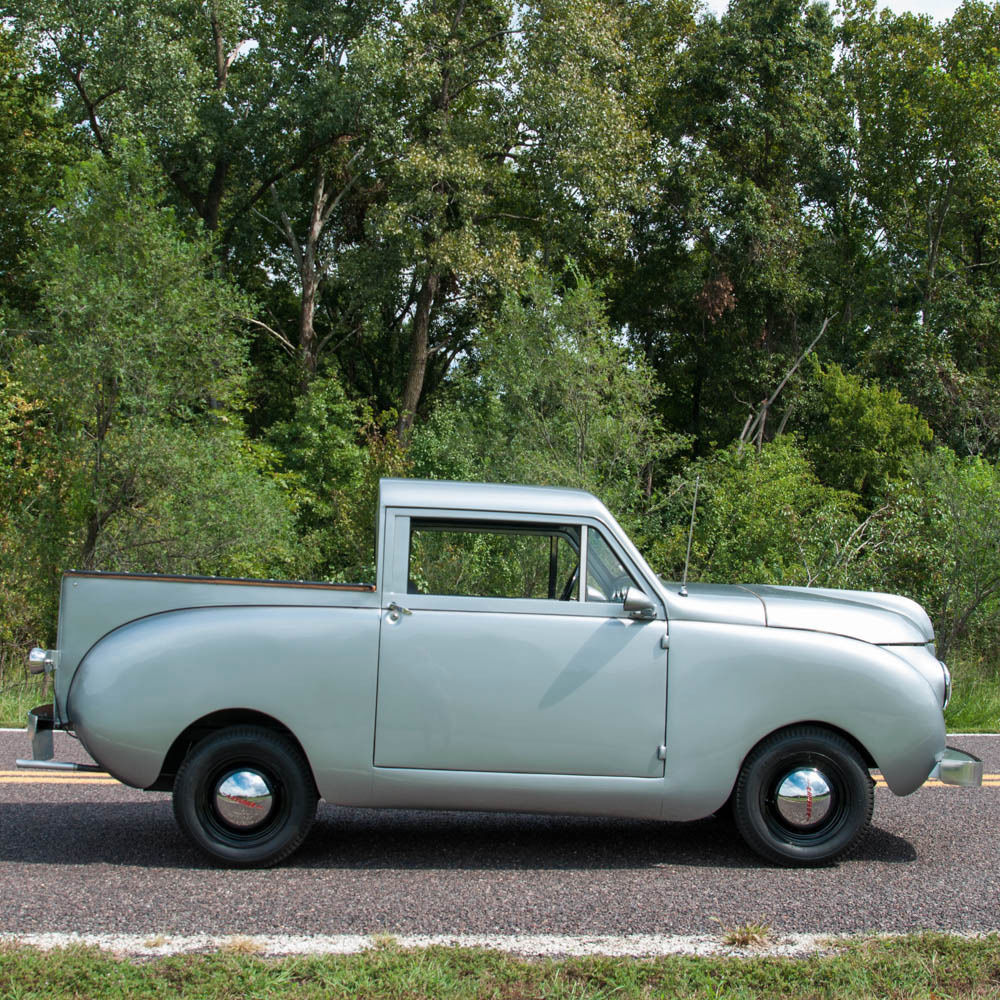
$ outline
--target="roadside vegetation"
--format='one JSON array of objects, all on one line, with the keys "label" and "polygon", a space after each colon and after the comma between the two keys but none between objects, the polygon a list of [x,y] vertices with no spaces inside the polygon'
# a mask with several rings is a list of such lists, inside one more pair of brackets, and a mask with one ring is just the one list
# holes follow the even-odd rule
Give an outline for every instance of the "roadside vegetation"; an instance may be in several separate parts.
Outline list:
[{"label": "roadside vegetation", "polygon": [[805,0],[739,0],[718,18],[691,0],[337,2],[139,0],[96,8],[63,0],[6,0],[0,20],[0,717],[17,723],[36,693],[23,668],[27,647],[54,644],[59,578],[66,568],[340,580],[371,578],[375,489],[380,474],[580,486],[601,496],[664,577],[681,578],[695,482],[701,482],[688,579],[844,587],[904,593],[926,606],[956,678],[953,729],[1000,729],[1000,135],[999,5],[968,0],[944,23],[852,2],[839,11]]},{"label": "roadside vegetation", "polygon": [[0,945],[0,996],[20,1000],[169,997],[202,999],[242,997],[306,1000],[313,997],[381,1000],[493,998],[500,1000],[615,998],[699,1000],[703,998],[856,1000],[872,997],[905,997],[909,1000],[982,1000],[1000,992],[1000,941],[995,935],[978,940],[930,935],[864,941],[838,946],[836,953],[807,959],[670,957],[654,960],[603,958],[525,961],[492,952],[443,947],[411,952],[387,944],[358,955],[267,960],[235,952],[145,960],[117,959],[93,949],[73,948],[48,952]]}]

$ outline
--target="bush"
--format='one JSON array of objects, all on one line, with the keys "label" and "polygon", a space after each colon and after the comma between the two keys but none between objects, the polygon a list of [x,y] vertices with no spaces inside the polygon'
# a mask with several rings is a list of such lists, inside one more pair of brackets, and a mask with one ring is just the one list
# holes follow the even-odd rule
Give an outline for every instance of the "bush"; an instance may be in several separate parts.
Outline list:
[{"label": "bush", "polygon": [[904,402],[898,391],[866,383],[857,376],[845,373],[835,362],[822,367],[814,356],[811,360],[811,373],[799,402],[800,413],[794,424],[801,434],[802,446],[822,482],[839,489],[858,493],[868,501],[884,496],[891,482],[905,478],[908,464],[931,438],[931,429],[916,408]]},{"label": "bush", "polygon": [[784,434],[758,451],[731,446],[691,465],[677,482],[665,514],[666,527],[661,542],[652,549],[654,564],[679,581],[683,572],[695,477],[701,478],[688,579],[710,582],[837,586],[848,574],[849,567],[859,556],[860,503],[857,495],[822,484],[794,438]]},{"label": "bush", "polygon": [[876,570],[882,587],[903,591],[925,605],[937,627],[939,655],[944,655],[965,637],[974,651],[994,646],[998,637],[1000,609],[1000,468],[978,457],[961,459],[948,448],[940,448],[915,460],[911,480],[896,488],[880,521],[881,545]]}]

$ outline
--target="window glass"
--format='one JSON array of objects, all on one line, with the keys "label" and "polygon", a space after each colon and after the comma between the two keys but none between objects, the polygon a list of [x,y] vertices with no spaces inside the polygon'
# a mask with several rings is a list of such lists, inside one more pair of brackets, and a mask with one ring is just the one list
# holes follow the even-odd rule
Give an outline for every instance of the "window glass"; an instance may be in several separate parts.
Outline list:
[{"label": "window glass", "polygon": [[411,522],[408,576],[408,592],[413,593],[481,597],[562,600],[579,600],[579,527],[420,520],[414,518]]},{"label": "window glass", "polygon": [[623,565],[600,533],[592,527],[588,527],[587,580],[587,591],[586,600],[601,602],[619,602],[624,599],[626,589],[630,586],[638,586],[632,575]]}]

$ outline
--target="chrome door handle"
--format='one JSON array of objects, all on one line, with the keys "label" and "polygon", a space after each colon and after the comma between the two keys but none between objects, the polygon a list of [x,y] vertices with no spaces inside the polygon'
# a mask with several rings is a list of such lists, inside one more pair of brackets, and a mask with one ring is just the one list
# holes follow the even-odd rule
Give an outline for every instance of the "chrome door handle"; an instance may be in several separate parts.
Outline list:
[{"label": "chrome door handle", "polygon": [[401,606],[395,602],[391,602],[387,607],[389,620],[394,622],[399,620],[400,616],[404,615],[408,616],[412,615],[412,611],[409,609]]}]

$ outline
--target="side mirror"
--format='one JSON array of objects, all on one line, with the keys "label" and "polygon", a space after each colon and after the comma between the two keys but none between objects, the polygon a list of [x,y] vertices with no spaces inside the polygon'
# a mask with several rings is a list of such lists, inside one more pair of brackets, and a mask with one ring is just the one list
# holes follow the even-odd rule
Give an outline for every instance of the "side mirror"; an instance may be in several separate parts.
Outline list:
[{"label": "side mirror", "polygon": [[631,618],[646,620],[656,618],[656,607],[653,601],[643,592],[635,587],[629,586],[624,594],[623,607]]}]

